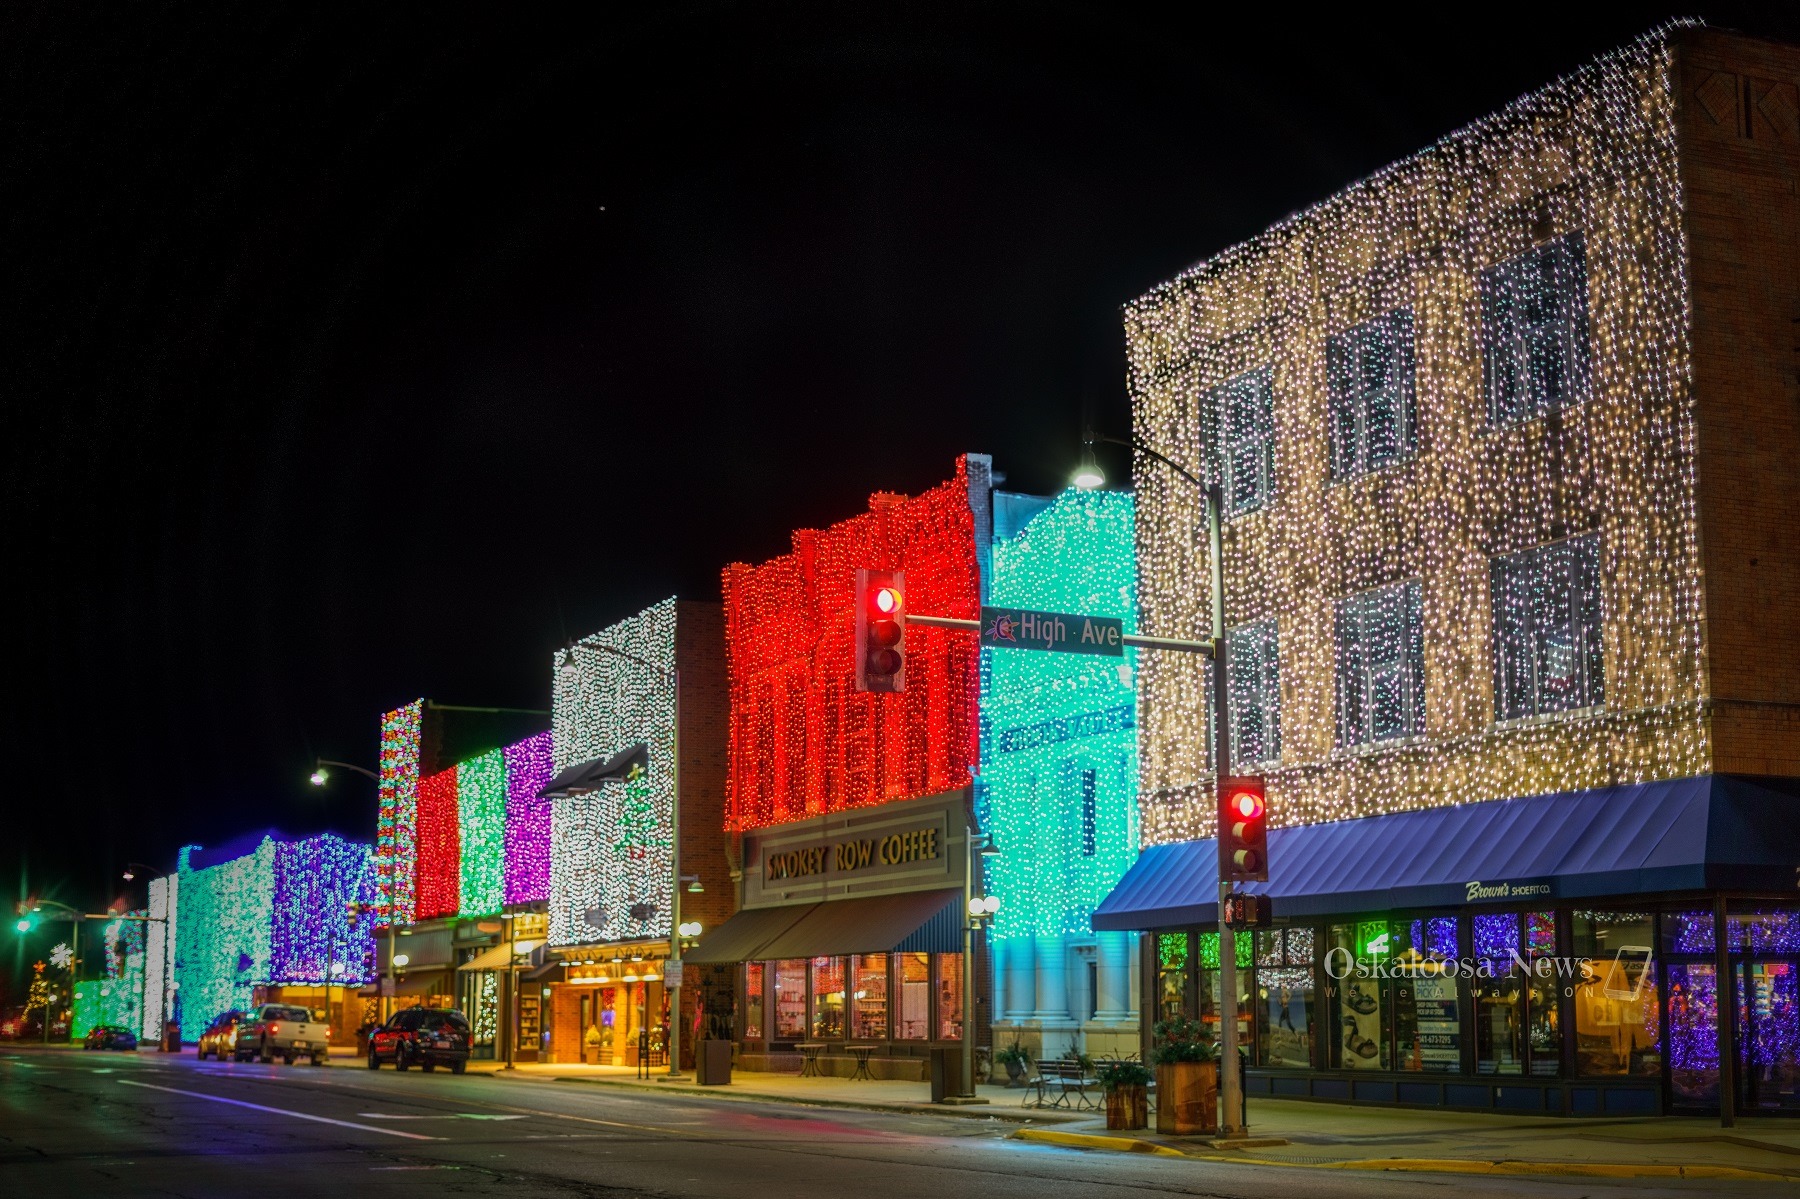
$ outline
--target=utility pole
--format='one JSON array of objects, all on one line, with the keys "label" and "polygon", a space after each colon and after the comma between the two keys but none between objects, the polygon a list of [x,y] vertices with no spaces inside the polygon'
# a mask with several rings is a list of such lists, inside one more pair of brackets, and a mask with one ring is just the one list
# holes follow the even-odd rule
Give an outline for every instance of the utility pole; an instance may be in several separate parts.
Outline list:
[{"label": "utility pole", "polygon": [[[1226,920],[1227,902],[1232,890],[1227,873],[1226,839],[1222,828],[1216,831],[1217,844],[1220,1011],[1219,1125],[1223,1137],[1243,1136],[1245,1130],[1239,1115],[1242,1108],[1240,1062],[1238,1047],[1238,992],[1234,934]],[[1214,483],[1204,488],[1211,574],[1211,596],[1213,747],[1214,770],[1213,810],[1217,811],[1221,789],[1230,774],[1228,652],[1225,631],[1225,580],[1222,549],[1222,499],[1220,488]]]}]

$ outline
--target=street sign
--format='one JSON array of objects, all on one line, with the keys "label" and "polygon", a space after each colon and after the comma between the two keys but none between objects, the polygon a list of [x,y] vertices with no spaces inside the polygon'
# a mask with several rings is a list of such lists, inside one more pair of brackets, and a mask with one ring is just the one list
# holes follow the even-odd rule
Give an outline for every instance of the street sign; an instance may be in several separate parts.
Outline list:
[{"label": "street sign", "polygon": [[980,644],[990,647],[1113,656],[1122,656],[1124,649],[1123,621],[1117,618],[1040,611],[1022,608],[983,606],[980,625]]},{"label": "street sign", "polygon": [[666,988],[678,988],[682,986],[683,972],[683,963],[680,958],[669,959],[665,964],[663,981]]}]

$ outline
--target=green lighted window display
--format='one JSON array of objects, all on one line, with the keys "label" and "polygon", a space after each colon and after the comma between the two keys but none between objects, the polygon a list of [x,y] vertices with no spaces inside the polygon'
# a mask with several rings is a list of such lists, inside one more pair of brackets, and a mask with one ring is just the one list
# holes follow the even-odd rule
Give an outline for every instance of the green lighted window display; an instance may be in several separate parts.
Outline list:
[{"label": "green lighted window display", "polygon": [[504,904],[504,883],[507,782],[503,751],[497,749],[458,764],[457,777],[459,821],[461,840],[459,913],[464,916],[482,916],[499,912]]},{"label": "green lighted window display", "polygon": [[[990,650],[985,651],[981,708],[984,828],[995,836],[1002,854],[985,862],[987,888],[1004,900],[994,924],[994,939],[1088,934],[1093,910],[1137,855],[1136,710],[1131,650],[1124,659],[1057,653]],[[990,603],[1123,618],[1126,631],[1135,630],[1135,580],[1132,495],[1069,490],[994,546]]]}]

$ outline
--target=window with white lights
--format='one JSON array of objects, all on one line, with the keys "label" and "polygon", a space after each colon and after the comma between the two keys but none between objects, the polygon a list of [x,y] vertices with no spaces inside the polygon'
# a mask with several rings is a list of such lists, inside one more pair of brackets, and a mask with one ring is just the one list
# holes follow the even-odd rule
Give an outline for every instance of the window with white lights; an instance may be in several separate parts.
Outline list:
[{"label": "window with white lights", "polygon": [[1207,447],[1208,475],[1222,486],[1226,516],[1238,516],[1262,509],[1272,500],[1274,491],[1272,370],[1266,367],[1246,372],[1213,389],[1206,398],[1205,413],[1209,434]]},{"label": "window with white lights", "polygon": [[1423,734],[1425,715],[1421,584],[1410,580],[1339,599],[1336,611],[1337,673],[1337,743],[1341,746],[1362,745]]},{"label": "window with white lights", "polygon": [[1570,233],[1482,271],[1479,283],[1485,384],[1489,425],[1501,426],[1526,420],[1582,402],[1586,395],[1588,376],[1587,286],[1584,243],[1580,233]]},{"label": "window with white lights", "polygon": [[1227,666],[1231,716],[1231,759],[1246,766],[1273,763],[1280,759],[1280,678],[1276,621],[1272,618],[1251,623],[1230,631],[1227,638]]},{"label": "window with white lights", "polygon": [[1491,586],[1496,720],[1506,720],[1597,706],[1604,702],[1598,535],[1588,534],[1494,558],[1491,565]]},{"label": "window with white lights", "polygon": [[1412,311],[1404,307],[1359,325],[1327,339],[1327,376],[1330,414],[1331,476],[1339,480],[1355,478],[1411,457],[1416,448]]}]

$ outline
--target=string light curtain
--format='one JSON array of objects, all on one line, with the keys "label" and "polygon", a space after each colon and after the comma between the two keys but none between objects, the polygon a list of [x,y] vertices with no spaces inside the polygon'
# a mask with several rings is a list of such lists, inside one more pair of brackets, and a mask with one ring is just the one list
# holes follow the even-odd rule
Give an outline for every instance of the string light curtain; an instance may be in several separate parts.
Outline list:
[{"label": "string light curtain", "polygon": [[[982,826],[994,836],[1003,853],[984,862],[988,890],[1004,899],[992,926],[995,939],[1089,934],[1092,910],[1137,858],[1137,732],[1131,649],[1124,658],[985,649],[980,711]],[[993,548],[989,603],[1121,618],[1128,633],[1136,629],[1136,577],[1133,544],[1133,498],[1129,493],[1070,490]]]},{"label": "string light curtain", "polygon": [[417,800],[424,700],[420,699],[382,716],[379,762],[377,856],[381,924],[408,924],[414,920],[415,879],[414,871]]},{"label": "string light curtain", "polygon": [[270,958],[266,973],[258,981],[286,985],[360,985],[373,979],[373,919],[365,914],[351,920],[348,905],[375,902],[375,874],[371,847],[331,833],[298,840],[274,843],[272,863]]},{"label": "string light curtain", "polygon": [[[1280,762],[1266,766],[1275,822],[1292,823],[1703,773],[1711,756],[1705,728],[1685,247],[1676,165],[1671,25],[1601,59],[1178,276],[1125,308],[1135,432],[1148,443],[1230,485],[1225,541],[1228,628],[1273,620],[1280,650]],[[1337,737],[1336,605],[1344,598],[1416,579],[1421,592],[1423,735],[1349,747]],[[1142,829],[1147,844],[1210,835],[1211,803],[1203,671],[1176,655],[1146,655],[1140,677]],[[1141,621],[1150,634],[1203,637],[1209,624],[1207,541],[1199,493],[1149,459],[1136,462]],[[1590,649],[1542,628],[1572,570],[1543,570],[1496,588],[1493,562],[1570,538],[1590,538],[1596,603],[1560,605],[1592,625]],[[1506,718],[1530,706],[1496,695],[1495,645],[1514,638],[1547,673],[1596,673],[1587,693],[1604,699],[1554,720]],[[1249,496],[1267,461],[1267,499]],[[1256,417],[1263,379],[1271,404]]]},{"label": "string light curtain", "polygon": [[172,1004],[175,990],[174,955],[176,914],[177,874],[153,878],[148,885],[148,914],[152,922],[147,925],[146,971],[151,991],[142,1014],[141,1036],[148,1041],[159,1041],[162,1035],[164,1014]]},{"label": "string light curtain", "polygon": [[549,898],[551,843],[551,801],[539,798],[539,793],[553,778],[552,733],[547,730],[503,749],[506,782],[504,902],[508,905],[542,902]]},{"label": "string light curtain", "polygon": [[462,916],[473,917],[499,913],[504,903],[505,838],[508,794],[504,750],[496,749],[457,764],[457,780],[460,863],[459,911]]},{"label": "string light curtain", "polygon": [[420,779],[417,784],[414,913],[417,921],[458,915],[460,906],[461,850],[460,810],[458,791],[458,766],[451,767]]},{"label": "string light curtain", "polygon": [[666,939],[670,933],[674,777],[676,602],[672,597],[588,637],[573,648],[573,670],[562,671],[563,650],[553,660],[553,764],[556,769],[613,755],[641,742],[648,746],[647,775],[631,782],[608,782],[598,792],[554,802],[551,812],[550,944],[562,946],[637,939]]},{"label": "string light curtain", "polygon": [[176,1017],[186,1029],[201,1029],[225,1011],[249,1009],[253,999],[252,987],[267,981],[271,956],[275,841],[265,836],[253,850],[217,863],[196,867],[191,865],[200,849],[191,845],[180,850],[179,867],[176,969]]},{"label": "string light curtain", "polygon": [[732,830],[751,829],[830,812],[937,793],[969,785],[977,759],[978,647],[969,633],[910,626],[907,631],[905,691],[868,694],[854,690],[854,583],[856,568],[904,570],[909,612],[974,619],[980,608],[979,565],[966,459],[959,459],[953,479],[913,498],[877,492],[868,512],[821,530],[796,531],[791,552],[758,565],[732,564],[723,573],[731,700],[727,825]]}]

